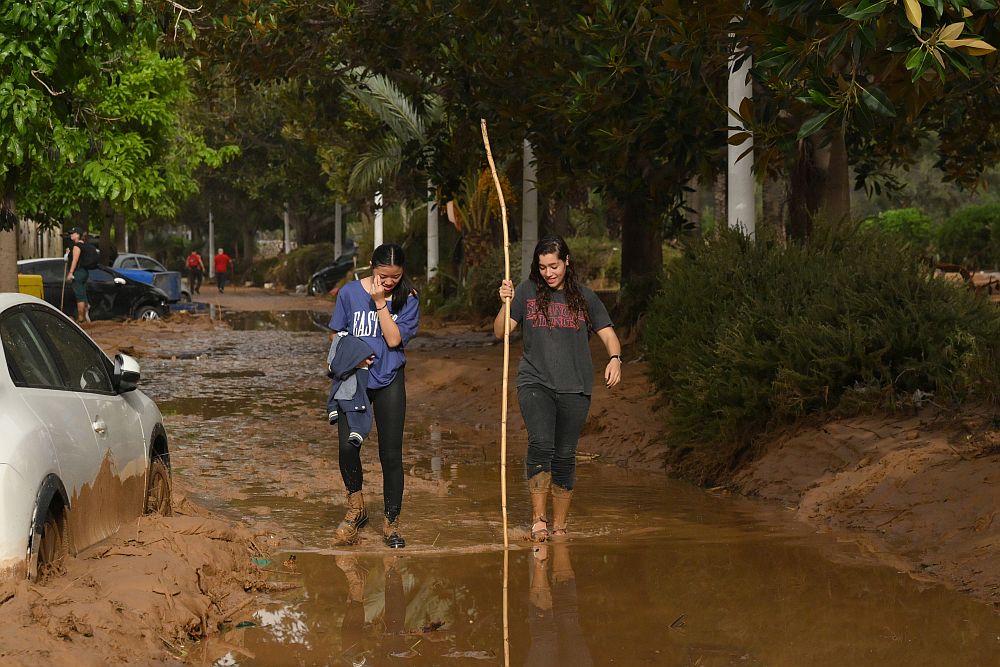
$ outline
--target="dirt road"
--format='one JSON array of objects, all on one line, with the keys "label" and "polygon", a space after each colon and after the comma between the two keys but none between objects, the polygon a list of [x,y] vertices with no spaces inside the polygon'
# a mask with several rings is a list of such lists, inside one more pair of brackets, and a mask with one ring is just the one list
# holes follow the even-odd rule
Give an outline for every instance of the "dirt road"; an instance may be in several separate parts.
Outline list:
[{"label": "dirt road", "polygon": [[[175,479],[187,517],[144,520],[96,558],[72,562],[66,574],[40,586],[23,585],[0,597],[0,657],[19,663],[104,664],[140,654],[151,662],[227,664],[356,664],[360,656],[408,659],[411,664],[503,664],[498,456],[500,350],[483,330],[428,321],[409,349],[404,552],[390,553],[370,527],[358,548],[336,548],[330,539],[344,503],[331,430],[322,416],[326,381],[317,367],[327,345],[322,326],[329,301],[238,289],[221,297],[225,322],[183,315],[161,323],[93,324],[91,331],[106,349],[139,356],[144,388],[161,406],[170,435]],[[781,500],[781,504],[744,501],[719,488],[710,493],[667,479],[661,401],[645,382],[642,362],[625,364],[625,382],[612,392],[598,386],[581,444],[580,479],[571,542],[532,552],[522,540],[528,508],[520,472],[526,441],[515,400],[511,400],[508,479],[514,551],[510,554],[508,643],[514,664],[678,664],[759,665],[928,664],[989,664],[1000,645],[1000,618],[989,606],[939,585],[940,581],[996,603],[996,458],[982,432],[956,447],[953,425],[858,420],[778,438],[737,481],[745,491]],[[362,450],[370,508],[377,518],[382,494],[375,446]],[[949,512],[932,512],[941,493],[954,500]],[[561,654],[567,643],[586,653]]]}]

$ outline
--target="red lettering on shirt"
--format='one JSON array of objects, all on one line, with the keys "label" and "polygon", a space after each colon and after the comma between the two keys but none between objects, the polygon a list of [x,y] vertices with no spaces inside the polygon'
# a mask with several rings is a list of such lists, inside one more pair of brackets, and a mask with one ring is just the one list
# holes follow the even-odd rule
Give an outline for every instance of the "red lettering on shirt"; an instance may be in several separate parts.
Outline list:
[{"label": "red lettering on shirt", "polygon": [[580,323],[587,321],[582,310],[574,313],[566,303],[549,302],[545,317],[543,317],[537,303],[537,299],[527,299],[525,320],[532,323],[534,327],[577,329]]}]

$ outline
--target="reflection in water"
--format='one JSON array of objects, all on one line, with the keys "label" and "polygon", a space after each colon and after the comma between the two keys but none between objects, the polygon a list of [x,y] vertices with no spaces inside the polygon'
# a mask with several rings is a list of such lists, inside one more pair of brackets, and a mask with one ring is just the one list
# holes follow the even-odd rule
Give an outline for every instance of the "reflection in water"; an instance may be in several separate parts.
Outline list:
[{"label": "reflection in water", "polygon": [[336,564],[346,577],[348,590],[347,602],[341,628],[342,654],[345,663],[357,667],[377,663],[388,657],[412,657],[412,652],[407,649],[405,630],[406,601],[402,577],[396,556],[386,556],[383,560],[383,584],[381,594],[382,615],[366,623],[365,593],[368,571],[355,554],[336,556]]},{"label": "reflection in water", "polygon": [[[594,664],[580,623],[575,576],[570,559],[569,545],[565,542],[537,545],[533,550],[529,580],[529,608],[528,623],[530,644],[525,662],[525,667],[550,667],[554,665],[571,665],[575,667],[588,667]],[[549,574],[551,562],[551,581]]]}]

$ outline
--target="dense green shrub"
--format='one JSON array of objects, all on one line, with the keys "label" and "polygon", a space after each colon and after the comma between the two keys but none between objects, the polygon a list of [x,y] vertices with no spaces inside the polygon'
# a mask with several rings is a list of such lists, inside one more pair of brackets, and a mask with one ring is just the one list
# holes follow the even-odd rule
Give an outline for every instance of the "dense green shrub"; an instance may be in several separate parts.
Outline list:
[{"label": "dense green shrub", "polygon": [[868,406],[894,407],[901,398],[920,401],[924,391],[944,405],[970,396],[994,400],[1000,376],[1000,312],[984,298],[936,278],[894,237],[861,229],[819,230],[808,246],[781,244],[763,232],[755,244],[731,230],[691,246],[682,258],[669,263],[663,287],[648,310],[642,337],[652,379],[673,403],[667,419],[678,440],[703,443],[746,442],[766,428],[812,413]]},{"label": "dense green shrub", "polygon": [[332,264],[335,258],[335,249],[333,243],[319,243],[302,246],[283,256],[273,265],[267,275],[268,280],[276,282],[290,288],[300,285],[307,284],[311,275],[319,269]]},{"label": "dense green shrub", "polygon": [[862,222],[862,227],[896,235],[901,239],[919,248],[925,247],[930,243],[933,233],[932,220],[919,209],[915,208],[884,210],[878,214]]},{"label": "dense green shrub", "polygon": [[992,268],[996,266],[1000,247],[1000,204],[992,203],[961,208],[940,225],[937,231],[937,245],[942,261],[961,264],[969,268]]}]

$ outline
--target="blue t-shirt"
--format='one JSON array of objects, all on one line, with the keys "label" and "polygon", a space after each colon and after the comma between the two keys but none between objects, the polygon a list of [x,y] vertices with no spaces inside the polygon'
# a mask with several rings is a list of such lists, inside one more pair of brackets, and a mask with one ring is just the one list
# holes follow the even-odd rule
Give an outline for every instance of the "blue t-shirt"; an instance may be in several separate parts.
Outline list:
[{"label": "blue t-shirt", "polygon": [[368,387],[372,389],[384,387],[391,383],[397,370],[405,365],[404,346],[416,335],[419,319],[419,298],[410,294],[399,313],[392,312],[392,299],[388,300],[388,307],[401,335],[401,344],[394,348],[389,348],[383,336],[373,300],[359,280],[347,284],[339,291],[329,326],[334,331],[345,331],[365,341],[374,352],[375,360],[371,366]]}]

